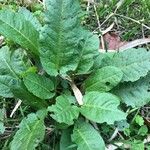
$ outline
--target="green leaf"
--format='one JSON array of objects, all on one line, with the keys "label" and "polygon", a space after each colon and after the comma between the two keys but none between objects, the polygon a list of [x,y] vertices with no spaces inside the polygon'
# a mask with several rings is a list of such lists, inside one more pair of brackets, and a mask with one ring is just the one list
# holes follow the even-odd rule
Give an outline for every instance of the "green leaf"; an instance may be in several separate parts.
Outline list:
[{"label": "green leaf", "polygon": [[20,82],[15,84],[13,84],[15,85],[11,87],[11,90],[15,98],[19,98],[20,99],[25,103],[37,109],[47,108],[48,106],[46,101],[35,96],[27,90],[27,89],[23,83],[24,82]]},{"label": "green leaf", "polygon": [[137,115],[135,119],[135,122],[140,126],[144,125],[144,120],[142,116],[138,115]]},{"label": "green leaf", "polygon": [[141,126],[141,127],[138,132],[138,135],[145,136],[148,134],[148,127],[145,125]]},{"label": "green leaf", "polygon": [[14,86],[14,83],[18,82],[20,74],[27,70],[28,67],[30,66],[29,63],[25,62],[24,59],[24,52],[20,49],[17,50],[13,52],[10,51],[8,47],[4,47],[0,49],[0,96],[5,97],[13,97],[13,94],[10,89],[13,84]]},{"label": "green leaf", "polygon": [[29,92],[27,90],[23,83],[22,83],[20,78],[23,73],[27,71],[30,66],[29,62],[28,64],[28,58],[25,62],[24,51],[20,49],[19,49],[15,51],[11,52],[8,47],[4,47],[0,49],[0,96],[10,98],[14,96],[16,98],[23,100],[23,102],[27,103],[34,107],[39,109],[40,108],[47,107],[47,102],[46,104],[45,100],[40,99]]},{"label": "green leaf", "polygon": [[10,150],[35,150],[35,149],[38,145],[44,138],[45,133],[44,116],[45,116],[44,113],[42,117],[41,118],[41,113],[40,115],[38,111],[35,115],[34,113],[28,115],[28,117],[23,119],[19,126],[19,130],[16,133],[13,139],[13,140],[10,145]]},{"label": "green leaf", "polygon": [[49,99],[53,97],[54,95],[55,94],[51,92],[54,90],[54,86],[53,82],[49,79],[43,76],[33,73],[26,73],[28,74],[24,77],[23,81],[24,79],[24,83],[28,90],[36,96],[42,99]]},{"label": "green leaf", "polygon": [[77,66],[78,60],[78,47],[77,43],[79,42],[78,36],[79,32],[78,28],[80,25],[79,19],[79,15],[78,14],[80,10],[80,6],[78,1],[74,0],[57,0],[53,1],[51,0],[47,0],[46,3],[47,10],[46,17],[47,24],[44,27],[42,31],[40,46],[41,61],[44,68],[47,73],[53,76],[57,76],[59,74],[65,74],[69,71],[75,70]]},{"label": "green leaf", "polygon": [[40,30],[42,26],[38,20],[33,14],[33,13],[29,11],[29,10],[24,7],[20,7],[18,13],[22,14],[26,20],[30,22],[31,24],[32,22],[32,24],[37,31],[41,31]]},{"label": "green leaf", "polygon": [[138,48],[140,49],[131,49],[123,51],[124,52],[116,53],[112,56],[114,57],[106,57],[103,61],[103,62],[102,66],[106,66],[110,65],[111,66],[115,66],[121,69],[123,73],[123,75],[122,82],[127,81],[132,81],[132,82],[136,81],[140,79],[140,77],[143,77],[147,75],[148,71],[150,71],[150,52],[143,48]]},{"label": "green leaf", "polygon": [[65,131],[64,129],[61,135],[60,144],[60,150],[76,150],[76,148],[72,148],[73,144],[73,142],[71,140],[71,136],[72,130],[70,129],[66,129]]},{"label": "green leaf", "polygon": [[104,67],[100,69],[99,69],[96,71],[91,75],[89,77],[85,82],[85,85],[86,91],[109,91],[118,84],[121,80],[123,75],[122,71],[118,68],[111,66],[107,66],[109,67]]},{"label": "green leaf", "polygon": [[46,24],[43,29],[42,32],[40,46],[41,61],[43,66],[47,73],[53,76],[57,76],[58,74],[65,75],[69,72],[74,71],[76,75],[77,74],[85,74],[89,72],[89,71],[92,67],[94,63],[94,57],[98,54],[99,42],[99,38],[91,33],[83,29],[80,24],[79,14],[81,11],[80,6],[78,1],[71,0],[67,0],[59,1],[60,0],[53,1],[49,0],[47,1],[46,2],[46,6],[48,11],[46,14]]},{"label": "green leaf", "polygon": [[73,124],[73,120],[78,118],[79,112],[79,110],[77,106],[71,105],[73,104],[69,101],[72,100],[72,97],[70,96],[63,95],[56,98],[56,104],[48,107],[48,111],[55,113],[50,116],[58,122],[61,123],[65,123],[69,125]]},{"label": "green leaf", "polygon": [[84,103],[80,110],[81,114],[86,117],[86,118],[95,122],[100,123],[107,122],[108,124],[112,124],[115,122],[113,121],[118,121],[126,119],[126,115],[125,113],[121,111],[117,108],[120,102],[118,98],[116,96],[109,93],[91,92],[89,92],[84,96],[83,101]]},{"label": "green leaf", "polygon": [[5,130],[4,121],[4,110],[2,109],[0,109],[0,134],[3,134]]},{"label": "green leaf", "polygon": [[24,18],[21,14],[13,12],[14,11],[8,10],[1,10],[0,13],[0,33],[4,36],[8,38],[17,43],[23,47],[30,50],[30,52],[35,53],[33,54],[38,55],[38,44],[39,34],[31,23]]},{"label": "green leaf", "polygon": [[76,143],[78,147],[77,150],[105,150],[105,145],[103,140],[99,133],[89,124],[84,122],[77,122],[75,125],[72,136],[72,141]]},{"label": "green leaf", "polygon": [[133,142],[132,140],[131,147],[130,149],[133,150],[144,150],[145,148],[144,149],[144,145],[143,141],[138,140],[134,140]]},{"label": "green leaf", "polygon": [[112,91],[114,93],[120,97],[122,102],[126,104],[127,106],[138,107],[144,106],[146,104],[150,101],[150,95],[149,84],[150,80],[149,75],[147,76],[146,77],[139,80],[133,83],[132,82],[124,83],[123,83],[117,87]]},{"label": "green leaf", "polygon": [[0,96],[7,98],[12,98],[13,96],[13,94],[10,88],[12,84],[11,80],[12,81],[16,81],[14,80],[16,79],[10,76],[6,75],[1,76],[0,74]]},{"label": "green leaf", "polygon": [[82,38],[79,43],[79,48],[80,48],[78,60],[79,61],[78,63],[78,67],[76,69],[76,74],[84,74],[88,73],[90,69],[91,69],[94,64],[94,59],[96,58],[93,58],[99,54],[98,50],[99,48],[99,40],[98,36],[94,35],[91,33],[85,30],[81,29],[80,28],[80,35],[81,33],[80,38],[82,37]]}]

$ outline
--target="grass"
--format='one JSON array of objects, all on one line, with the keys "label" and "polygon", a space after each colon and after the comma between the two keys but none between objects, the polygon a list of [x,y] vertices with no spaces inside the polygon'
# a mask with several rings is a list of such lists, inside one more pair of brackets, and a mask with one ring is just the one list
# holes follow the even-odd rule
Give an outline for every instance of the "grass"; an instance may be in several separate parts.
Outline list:
[{"label": "grass", "polygon": [[[149,0],[119,0],[121,1],[115,0],[101,0],[100,2],[96,3],[97,9],[97,13],[98,13],[101,26],[101,29],[104,30],[109,27],[112,23],[115,23],[115,25],[112,31],[118,33],[121,37],[124,40],[128,41],[133,40],[138,38],[147,37],[150,35],[150,5]],[[87,13],[86,21],[85,23],[89,29],[93,30],[97,29],[97,21],[95,17],[94,18],[95,15],[93,7],[93,4],[90,5],[89,13]],[[141,24],[143,24],[149,27],[145,27]]]}]

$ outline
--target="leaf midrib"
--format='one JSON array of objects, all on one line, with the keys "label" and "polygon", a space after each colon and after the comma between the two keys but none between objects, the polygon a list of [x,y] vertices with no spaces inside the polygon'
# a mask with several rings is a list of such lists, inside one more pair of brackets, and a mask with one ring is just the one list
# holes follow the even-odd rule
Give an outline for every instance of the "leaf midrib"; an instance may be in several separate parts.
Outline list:
[{"label": "leaf midrib", "polygon": [[33,81],[35,80],[31,80],[28,78],[24,78],[27,80],[31,82],[32,83],[36,84],[37,85],[46,91],[46,92],[50,93],[52,92],[43,86],[41,85],[43,84],[38,84],[40,83]]},{"label": "leaf midrib", "polygon": [[30,140],[31,142],[33,138],[32,139],[33,134],[32,133],[37,129],[35,128],[39,125],[38,124],[42,123],[41,120],[38,120],[35,124],[32,129],[32,131],[29,135],[27,139],[28,139],[26,145],[26,150],[30,150],[28,148],[30,144]]},{"label": "leaf midrib", "polygon": [[76,129],[82,139],[83,139],[84,143],[86,143],[87,146],[89,150],[91,150],[91,149],[88,143],[82,134],[82,131],[81,133],[79,129]]},{"label": "leaf midrib", "polygon": [[6,59],[2,58],[4,59],[2,59],[3,61],[6,65],[10,71],[15,77],[19,79],[19,77],[14,70],[9,64]]},{"label": "leaf midrib", "polygon": [[[28,41],[34,48],[38,53],[38,50],[34,44],[33,42],[32,44],[32,40],[31,42],[29,38],[28,38],[18,30],[6,22],[1,19],[0,18],[1,22],[2,22],[14,30],[18,33],[22,35],[21,36],[25,39],[27,40],[25,41]],[[37,54],[35,51],[33,52]]]},{"label": "leaf midrib", "polygon": [[[111,76],[105,77],[107,78],[102,78],[99,82],[100,83],[102,83],[106,81],[110,78],[112,78],[116,76],[119,77],[117,75],[121,73],[122,72],[117,73],[119,72],[116,73]],[[97,85],[98,83],[97,79],[91,86],[90,86],[86,88],[91,88],[95,87],[96,83]],[[93,77],[92,76],[92,78],[93,78]],[[91,79],[90,78],[90,80],[91,80]],[[87,79],[87,81],[88,81],[88,80]],[[101,81],[102,81],[103,82],[101,82]],[[111,86],[112,86],[112,85],[111,84]],[[109,86],[108,85],[108,87],[109,87]]]},{"label": "leaf midrib", "polygon": [[108,111],[119,112],[119,110],[115,111],[114,109],[109,109],[107,108],[106,110],[106,107],[102,107],[95,105],[84,104],[81,109],[81,111],[84,107],[87,108],[85,107],[90,108],[102,109],[101,110],[101,111],[104,110],[104,111]]}]

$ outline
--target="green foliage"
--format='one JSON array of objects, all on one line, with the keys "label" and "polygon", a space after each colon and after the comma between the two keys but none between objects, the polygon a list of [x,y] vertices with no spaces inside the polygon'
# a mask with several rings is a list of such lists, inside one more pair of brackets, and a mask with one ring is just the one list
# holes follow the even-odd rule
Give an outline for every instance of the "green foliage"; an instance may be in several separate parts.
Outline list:
[{"label": "green foliage", "polygon": [[109,91],[114,87],[121,81],[123,74],[121,70],[117,68],[112,66],[107,66],[109,67],[104,67],[95,71],[94,74],[93,74],[85,81],[85,85],[86,91]]},{"label": "green foliage", "polygon": [[37,31],[41,31],[40,30],[42,26],[36,17],[28,10],[24,7],[21,7],[18,12],[19,14],[23,14],[22,15],[25,19],[31,23],[32,23],[32,24]]},{"label": "green foliage", "polygon": [[72,97],[64,95],[57,97],[56,100],[56,104],[48,107],[48,111],[52,112],[55,114],[51,114],[51,117],[56,120],[56,121],[60,123],[64,123],[69,124],[67,125],[73,124],[73,119],[77,119],[79,114],[79,108],[76,106],[71,105],[70,99],[72,98]]},{"label": "green foliage", "polygon": [[[4,108],[11,108],[10,104],[18,99],[22,100],[22,105],[17,113],[21,113],[23,119],[19,125],[19,129],[16,133],[12,130],[14,137],[10,144],[11,137],[4,145],[6,148],[9,142],[11,150],[25,150],[40,149],[81,150],[85,149],[90,150],[104,150],[106,146],[104,140],[108,143],[112,133],[115,128],[125,136],[132,136],[134,123],[134,119],[138,128],[134,128],[142,138],[149,132],[144,123],[144,119],[140,117],[134,112],[136,107],[141,107],[150,102],[149,78],[150,64],[150,52],[143,48],[135,49],[130,49],[122,52],[114,53],[107,53],[103,54],[98,51],[99,47],[99,37],[88,31],[81,26],[81,21],[83,14],[78,0],[46,0],[45,10],[42,25],[34,15],[30,11],[25,8],[14,9],[18,12],[10,10],[0,10],[0,34],[19,45],[15,46],[7,46],[7,42],[0,50],[0,95],[3,100],[1,103]],[[134,142],[129,144],[133,150],[137,145],[143,150],[144,143],[140,142],[135,138],[130,140]],[[5,129],[4,124],[5,119],[0,116],[0,132],[4,134]],[[6,101],[10,101],[8,105],[5,104]],[[31,110],[31,113],[26,117],[25,117]],[[38,113],[33,113],[36,109]]]},{"label": "green foliage", "polygon": [[47,73],[53,76],[57,76],[58,74],[63,75],[67,73],[69,71],[75,71],[80,74],[83,73],[87,73],[91,67],[92,67],[94,62],[94,58],[93,58],[97,52],[99,45],[98,38],[82,28],[80,25],[80,18],[79,20],[80,14],[80,6],[77,0],[73,1],[74,0],[67,0],[63,1],[57,0],[55,1],[47,0],[47,6],[48,10],[46,14],[46,18],[47,24],[43,27],[42,31],[40,49],[40,55],[43,66]]},{"label": "green foliage", "polygon": [[144,106],[146,104],[150,101],[150,97],[149,86],[150,80],[149,75],[145,77],[133,83],[134,82],[126,82],[121,84],[116,88],[113,90],[114,94],[118,95],[121,99],[121,101],[127,105],[127,106],[138,107]]},{"label": "green foliage", "polygon": [[73,131],[72,138],[73,142],[75,142],[76,143],[78,147],[77,150],[84,150],[82,149],[91,150],[105,150],[105,145],[103,140],[99,133],[89,124],[84,122],[79,121],[79,122],[76,123]]},{"label": "green foliage", "polygon": [[140,49],[130,49],[120,53],[115,53],[113,57],[106,57],[106,58],[103,63],[104,66],[108,66],[109,65],[117,67],[121,69],[123,73],[123,75],[122,82],[126,81],[130,81],[133,82],[139,80],[141,76],[142,77],[146,76],[148,72],[150,69],[150,62],[149,60],[150,56],[150,52],[143,48],[138,48]]},{"label": "green foliage", "polygon": [[39,34],[31,23],[24,17],[19,13],[16,13],[10,10],[1,10],[0,13],[0,33],[6,37],[21,45],[23,47],[30,50],[30,51],[27,52],[34,53],[36,55],[38,55],[38,44]]},{"label": "green foliage", "polygon": [[135,119],[135,122],[140,126],[144,125],[144,120],[141,116],[137,115]]},{"label": "green foliage", "polygon": [[40,142],[44,139],[45,131],[44,118],[46,114],[45,115],[45,111],[41,112],[37,112],[36,114],[33,113],[28,115],[28,117],[23,119],[19,126],[19,130],[17,131],[15,136],[14,137],[13,141],[11,142],[10,149],[13,150],[27,150],[32,149],[32,150],[36,148],[39,143]]},{"label": "green foliage", "polygon": [[67,129],[63,131],[61,136],[60,143],[60,150],[68,150],[66,149],[72,150],[76,150],[76,145],[73,145],[73,143],[71,139],[71,132],[72,134],[71,129]]},{"label": "green foliage", "polygon": [[0,96],[7,97],[13,97],[13,94],[11,90],[11,86],[15,84],[16,82],[20,80],[19,76],[25,71],[26,71],[29,65],[25,62],[23,60],[24,55],[22,50],[20,49],[17,50],[13,52],[11,52],[7,46],[0,49]]},{"label": "green foliage", "polygon": [[124,120],[126,118],[126,114],[119,110],[117,107],[119,104],[119,100],[116,96],[109,93],[92,92],[88,92],[83,99],[84,103],[80,110],[82,115],[83,115],[87,118],[95,122],[100,123],[107,122],[109,124],[113,124],[115,120],[116,121]]},{"label": "green foliage", "polygon": [[42,99],[48,99],[54,96],[54,93],[51,92],[54,90],[54,85],[52,81],[50,79],[43,76],[38,75],[33,73],[29,73],[23,78],[25,79],[23,79],[26,86],[28,90],[34,94],[36,96]]},{"label": "green foliage", "polygon": [[138,135],[144,136],[147,135],[148,131],[148,127],[145,125],[141,126],[141,127],[138,132]]}]

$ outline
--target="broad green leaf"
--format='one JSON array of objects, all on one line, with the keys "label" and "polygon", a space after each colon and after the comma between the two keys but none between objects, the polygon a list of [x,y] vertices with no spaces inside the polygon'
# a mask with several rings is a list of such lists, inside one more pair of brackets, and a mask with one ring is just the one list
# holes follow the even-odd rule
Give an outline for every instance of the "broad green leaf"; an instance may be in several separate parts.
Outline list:
[{"label": "broad green leaf", "polygon": [[118,107],[120,103],[119,98],[118,98],[114,95],[109,93],[91,92],[89,92],[84,96],[83,101],[84,103],[80,110],[81,114],[87,118],[88,119],[98,123],[102,123],[105,122],[109,124],[113,124],[115,122],[113,121],[118,121],[126,119],[126,114],[117,108]]},{"label": "broad green leaf", "polygon": [[122,71],[118,68],[111,66],[106,66],[108,67],[104,67],[100,69],[99,69],[96,71],[91,75],[89,77],[85,82],[85,85],[86,91],[109,91],[118,84],[121,80],[123,76],[123,75]]},{"label": "broad green leaf", "polygon": [[46,2],[46,6],[48,11],[46,14],[46,24],[42,30],[40,46],[41,61],[43,66],[47,73],[53,76],[57,76],[58,74],[65,75],[73,70],[75,74],[85,74],[89,72],[89,71],[92,67],[94,63],[94,58],[98,53],[99,44],[99,40],[97,36],[83,29],[80,24],[79,14],[81,11],[80,6],[78,0],[77,1],[71,0],[62,0],[64,1],[57,0],[53,1],[51,0],[47,0]]},{"label": "broad green leaf", "polygon": [[78,147],[77,150],[105,150],[105,145],[103,140],[98,131],[95,130],[90,124],[83,122],[77,122],[75,125],[72,136],[72,141],[76,143]]},{"label": "broad green leaf", "polygon": [[18,12],[23,15],[26,20],[32,23],[32,24],[35,28],[37,31],[41,31],[40,30],[42,26],[38,20],[33,14],[33,13],[29,11],[29,10],[24,7],[19,8],[19,11]]},{"label": "broad green leaf", "polygon": [[24,59],[24,54],[22,50],[20,49],[17,50],[13,52],[10,51],[8,47],[4,47],[0,49],[0,96],[7,97],[13,97],[13,92],[12,94],[10,87],[15,83],[13,82],[18,82],[16,81],[20,79],[19,78],[20,74],[27,70],[28,66],[29,68],[29,63],[25,62]]},{"label": "broad green leaf", "polygon": [[0,134],[3,134],[5,130],[4,121],[4,110],[2,109],[0,109]]},{"label": "broad green leaf", "polygon": [[114,54],[112,58],[108,57],[103,60],[103,65],[101,66],[106,66],[110,65],[111,66],[115,66],[121,69],[123,73],[123,75],[122,82],[127,81],[132,81],[130,82],[136,81],[140,79],[140,77],[143,77],[147,75],[148,71],[150,71],[150,52],[143,48],[138,48],[140,49],[129,49],[119,53]]},{"label": "broad green leaf", "polygon": [[37,109],[47,108],[47,106],[48,106],[46,101],[35,96],[31,93],[30,93],[22,82],[18,82],[20,83],[13,84],[15,85],[11,87],[11,90],[15,98],[19,98],[20,99],[25,103]]},{"label": "broad green leaf", "polygon": [[79,43],[79,53],[78,62],[79,60],[78,67],[76,69],[76,74],[84,74],[88,73],[90,69],[91,69],[94,64],[94,59],[95,59],[94,57],[100,53],[98,52],[99,46],[99,38],[95,35],[94,35],[91,33],[85,30],[81,29],[80,33],[80,35],[81,33],[80,38],[82,37],[82,38]]},{"label": "broad green leaf", "polygon": [[49,99],[53,97],[54,95],[55,94],[51,92],[54,90],[54,86],[53,82],[49,79],[43,76],[33,73],[29,73],[24,77],[23,81],[24,79],[24,83],[28,90],[36,96],[42,99]]},{"label": "broad green leaf", "polygon": [[24,53],[24,51],[20,49],[11,52],[8,47],[4,47],[0,49],[0,96],[5,97],[13,97],[13,96],[22,100],[23,100],[23,102],[27,103],[36,108],[40,108],[47,107],[47,103],[44,100],[40,99],[29,92],[28,91],[24,85],[22,83],[20,78],[23,73],[27,71],[30,66],[30,65],[28,62],[28,60],[25,60]]},{"label": "broad green leaf", "polygon": [[40,116],[37,112],[37,114],[31,113],[33,114],[29,114],[28,117],[23,119],[19,126],[19,130],[16,133],[13,139],[13,140],[10,145],[10,150],[35,150],[35,149],[38,145],[44,138],[45,132],[44,118],[44,114],[43,114],[42,118],[40,113]]},{"label": "broad green leaf", "polygon": [[14,11],[8,10],[1,10],[0,13],[0,33],[4,36],[8,38],[17,43],[23,47],[30,50],[30,51],[27,52],[34,53],[36,55],[38,55],[38,44],[39,34],[31,23],[24,18],[21,14],[13,12]]},{"label": "broad green leaf", "polygon": [[53,112],[53,114],[51,114],[51,117],[57,121],[57,122],[61,123],[65,123],[69,125],[73,124],[73,120],[78,118],[79,112],[79,110],[77,106],[72,105],[72,102],[71,104],[70,99],[72,99],[72,97],[70,96],[63,95],[56,98],[56,104],[48,107],[48,111]]},{"label": "broad green leaf", "polygon": [[132,82],[124,83],[121,84],[112,91],[112,92],[120,97],[122,102],[126,104],[128,106],[136,107],[140,107],[143,106],[149,102],[150,102],[150,95],[149,84],[150,80],[149,76],[150,78],[149,74],[148,76],[137,81],[133,83]]},{"label": "broad green leaf", "polygon": [[71,142],[71,138],[72,130],[68,128],[69,129],[63,130],[63,131],[61,135],[60,144],[60,150],[76,150],[76,148],[72,146],[74,146],[74,145],[72,141]]},{"label": "broad green leaf", "polygon": [[100,53],[95,57],[94,64],[92,68],[92,70],[93,72],[101,67],[103,60],[105,57],[109,57],[107,55],[111,53],[102,53],[98,52]]},{"label": "broad green leaf", "polygon": [[80,25],[79,19],[79,15],[78,14],[80,10],[80,6],[78,1],[74,0],[47,0],[46,3],[47,10],[46,17],[46,24],[42,30],[42,32],[40,46],[41,61],[44,68],[47,73],[53,76],[57,76],[59,74],[65,74],[69,71],[75,70],[77,66],[78,60],[78,45],[77,45],[79,41],[78,36],[79,33],[78,28]]}]

